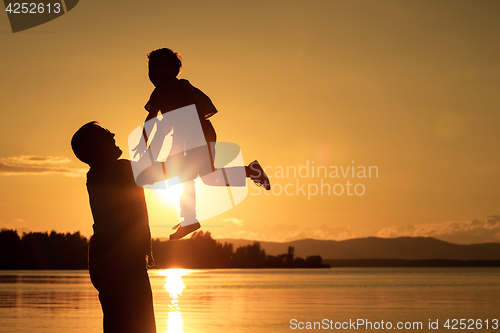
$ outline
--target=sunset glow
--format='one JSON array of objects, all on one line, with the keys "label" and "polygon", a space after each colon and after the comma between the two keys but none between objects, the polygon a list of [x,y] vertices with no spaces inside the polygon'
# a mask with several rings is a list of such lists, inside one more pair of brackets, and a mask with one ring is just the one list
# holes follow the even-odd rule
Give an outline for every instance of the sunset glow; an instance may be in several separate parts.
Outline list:
[{"label": "sunset glow", "polygon": [[165,189],[157,190],[157,194],[161,199],[164,204],[168,204],[168,205],[176,207],[179,206],[179,200],[183,190],[182,185],[183,184],[179,184],[179,185],[170,186]]},{"label": "sunset glow", "polygon": [[72,0],[25,2],[5,0],[0,22],[0,333],[69,333],[92,332],[146,333],[287,333],[359,329],[447,333],[451,329],[500,330],[500,0],[445,0],[127,1]]},{"label": "sunset glow", "polygon": [[[193,3],[149,2],[142,6],[122,3],[119,16],[109,16],[116,8],[113,2],[78,6],[65,16],[24,32],[11,34],[7,15],[3,15],[1,78],[2,90],[0,136],[4,146],[0,158],[0,227],[26,232],[39,231],[79,232],[89,238],[92,234],[92,220],[85,184],[86,165],[75,158],[69,143],[74,132],[84,123],[95,119],[115,134],[116,143],[123,151],[122,159],[128,157],[128,137],[134,129],[143,125],[147,112],[143,109],[154,88],[148,77],[147,53],[159,47],[169,47],[181,53],[184,65],[178,79],[185,79],[208,95],[219,112],[210,119],[217,133],[217,141],[238,144],[246,165],[256,159],[271,173],[272,190],[267,192],[249,185],[247,198],[239,205],[202,223],[225,226],[211,230],[213,238],[241,238],[265,241],[285,241],[309,238],[337,240],[373,236],[427,236],[465,244],[498,241],[500,230],[487,221],[497,221],[500,160],[499,101],[497,92],[499,48],[498,2],[490,1],[458,1],[449,6],[433,1],[360,1],[322,1],[312,5],[299,1],[263,3],[224,2],[219,5],[198,1]],[[173,213],[181,188],[148,197],[152,237],[168,237],[178,218]],[[372,178],[358,178],[359,166],[372,167]],[[316,176],[300,177],[298,168],[308,164]],[[224,189],[208,198],[226,200]],[[213,205],[210,200],[199,200],[200,215],[206,210],[202,204]],[[236,224],[224,222],[234,219],[244,222]]]}]

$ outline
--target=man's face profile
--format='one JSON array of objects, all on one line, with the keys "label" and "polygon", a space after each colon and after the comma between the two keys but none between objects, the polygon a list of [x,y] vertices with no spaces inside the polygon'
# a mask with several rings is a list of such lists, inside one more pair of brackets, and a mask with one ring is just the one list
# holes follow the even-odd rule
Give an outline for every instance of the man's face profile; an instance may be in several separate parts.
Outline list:
[{"label": "man's face profile", "polygon": [[108,130],[101,127],[102,126],[95,125],[99,127],[97,133],[98,151],[98,155],[101,160],[115,160],[119,158],[122,154],[122,150],[117,146],[114,138],[115,134]]}]

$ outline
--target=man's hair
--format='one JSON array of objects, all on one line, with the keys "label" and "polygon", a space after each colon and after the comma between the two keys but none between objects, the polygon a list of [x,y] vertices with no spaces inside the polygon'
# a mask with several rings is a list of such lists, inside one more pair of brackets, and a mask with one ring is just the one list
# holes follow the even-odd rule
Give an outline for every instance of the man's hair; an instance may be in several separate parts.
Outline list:
[{"label": "man's hair", "polygon": [[171,72],[167,74],[176,77],[180,73],[182,66],[182,59],[179,53],[172,50],[168,48],[161,48],[150,52],[147,56],[148,56],[149,61],[159,62],[163,62],[167,64],[171,68]]},{"label": "man's hair", "polygon": [[99,138],[102,137],[102,129],[97,121],[92,121],[82,126],[73,136],[71,141],[71,145],[74,153],[77,158],[83,162],[91,165],[94,161],[94,154],[96,146],[99,145]]}]

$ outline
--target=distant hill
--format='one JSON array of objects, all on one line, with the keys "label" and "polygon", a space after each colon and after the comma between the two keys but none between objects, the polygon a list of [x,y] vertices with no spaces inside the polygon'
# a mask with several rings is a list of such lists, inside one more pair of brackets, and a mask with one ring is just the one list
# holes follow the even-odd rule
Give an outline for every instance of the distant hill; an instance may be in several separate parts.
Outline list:
[{"label": "distant hill", "polygon": [[[319,255],[324,259],[395,259],[418,260],[438,259],[457,260],[500,260],[500,243],[491,243],[464,245],[455,244],[429,237],[413,237],[385,238],[369,237],[341,241],[305,239],[285,243],[271,242],[260,242],[262,248],[270,255],[276,255],[287,252],[289,245],[294,247],[296,256],[305,257],[313,255]],[[253,240],[229,239],[218,239],[216,241],[232,243],[235,249],[249,244],[253,244]]]}]

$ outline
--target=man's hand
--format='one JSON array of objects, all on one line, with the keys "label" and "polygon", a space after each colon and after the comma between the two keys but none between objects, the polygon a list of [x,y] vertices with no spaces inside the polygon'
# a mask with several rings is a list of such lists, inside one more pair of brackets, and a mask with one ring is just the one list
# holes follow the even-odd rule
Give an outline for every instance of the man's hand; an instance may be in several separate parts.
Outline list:
[{"label": "man's hand", "polygon": [[152,268],[155,264],[154,259],[152,253],[148,255],[146,255],[147,267],[148,268]]}]

